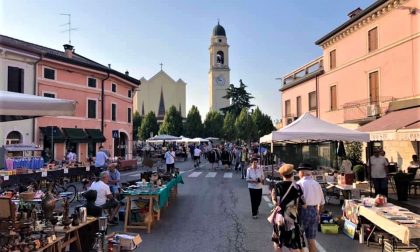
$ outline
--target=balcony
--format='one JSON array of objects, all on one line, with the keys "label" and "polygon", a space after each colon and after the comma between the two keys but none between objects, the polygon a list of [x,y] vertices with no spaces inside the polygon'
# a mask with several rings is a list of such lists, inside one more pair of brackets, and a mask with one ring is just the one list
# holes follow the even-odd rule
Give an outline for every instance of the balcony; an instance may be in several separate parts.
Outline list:
[{"label": "balcony", "polygon": [[350,102],[343,105],[344,115],[344,123],[366,123],[374,120],[383,115],[387,111],[389,107],[389,103],[396,99],[393,97],[379,97],[378,102],[374,103],[367,99]]}]

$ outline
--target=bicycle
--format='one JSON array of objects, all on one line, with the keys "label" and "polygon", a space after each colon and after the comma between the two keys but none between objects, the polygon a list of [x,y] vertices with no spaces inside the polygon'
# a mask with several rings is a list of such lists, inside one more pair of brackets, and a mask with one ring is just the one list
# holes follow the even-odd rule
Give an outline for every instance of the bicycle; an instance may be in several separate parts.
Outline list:
[{"label": "bicycle", "polygon": [[66,197],[67,197],[69,203],[73,202],[76,197],[77,197],[78,193],[78,191],[75,185],[69,184],[68,186],[69,180],[68,178],[58,178],[52,182],[51,192],[57,195],[63,195]]}]

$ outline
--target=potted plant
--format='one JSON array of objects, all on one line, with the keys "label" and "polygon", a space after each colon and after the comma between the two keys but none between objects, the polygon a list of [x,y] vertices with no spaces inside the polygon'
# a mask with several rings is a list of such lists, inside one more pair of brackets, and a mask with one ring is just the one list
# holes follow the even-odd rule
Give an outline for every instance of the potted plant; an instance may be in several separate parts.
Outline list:
[{"label": "potted plant", "polygon": [[356,181],[364,181],[365,179],[365,169],[364,165],[360,164],[353,166],[353,171],[355,174]]},{"label": "potted plant", "polygon": [[394,178],[397,194],[398,200],[401,201],[407,201],[408,197],[409,183],[412,179],[412,175],[401,171],[397,173],[396,173],[393,178]]}]

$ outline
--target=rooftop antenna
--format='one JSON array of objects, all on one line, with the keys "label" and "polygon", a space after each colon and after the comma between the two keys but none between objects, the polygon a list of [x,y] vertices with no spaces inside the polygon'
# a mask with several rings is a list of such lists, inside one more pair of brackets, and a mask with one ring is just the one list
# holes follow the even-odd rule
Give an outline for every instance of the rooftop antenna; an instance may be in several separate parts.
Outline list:
[{"label": "rooftop antenna", "polygon": [[77,30],[77,28],[72,28],[71,25],[71,14],[59,14],[61,15],[68,16],[68,23],[66,23],[59,26],[65,26],[67,25],[68,27],[69,28],[61,32],[68,32],[69,36],[69,43],[71,46],[71,31]]}]

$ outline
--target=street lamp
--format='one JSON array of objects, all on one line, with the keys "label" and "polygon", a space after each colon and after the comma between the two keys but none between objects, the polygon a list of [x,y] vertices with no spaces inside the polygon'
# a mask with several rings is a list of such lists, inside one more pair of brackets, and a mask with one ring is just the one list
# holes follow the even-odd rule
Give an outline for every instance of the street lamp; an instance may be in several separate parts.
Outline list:
[{"label": "street lamp", "polygon": [[54,126],[51,126],[51,157],[53,161],[54,159]]}]

